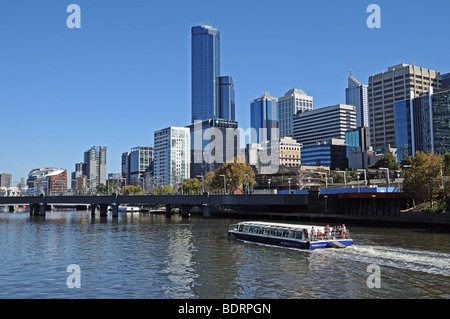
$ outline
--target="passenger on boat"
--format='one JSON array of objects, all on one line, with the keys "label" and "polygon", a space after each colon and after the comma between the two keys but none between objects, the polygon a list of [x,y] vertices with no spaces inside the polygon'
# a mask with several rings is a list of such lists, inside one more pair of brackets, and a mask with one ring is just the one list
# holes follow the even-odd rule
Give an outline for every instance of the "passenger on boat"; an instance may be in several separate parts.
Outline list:
[{"label": "passenger on boat", "polygon": [[313,241],[315,236],[316,236],[316,232],[313,226],[311,229],[311,241]]}]

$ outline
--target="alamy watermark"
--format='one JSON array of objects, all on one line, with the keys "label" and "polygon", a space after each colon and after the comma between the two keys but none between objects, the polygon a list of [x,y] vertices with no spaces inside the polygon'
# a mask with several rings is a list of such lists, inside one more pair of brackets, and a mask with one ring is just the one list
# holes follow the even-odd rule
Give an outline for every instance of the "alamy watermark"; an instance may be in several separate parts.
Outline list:
[{"label": "alamy watermark", "polygon": [[371,13],[367,19],[366,22],[368,28],[372,29],[377,28],[377,29],[381,28],[381,9],[379,5],[375,4],[370,4],[367,8],[366,13]]},{"label": "alamy watermark", "polygon": [[81,288],[81,270],[79,265],[75,264],[70,264],[67,268],[67,272],[71,273],[67,278],[66,283],[67,287],[71,289],[76,288]]},{"label": "alamy watermark", "polygon": [[81,9],[79,5],[75,4],[71,4],[67,6],[66,12],[71,13],[67,18],[66,23],[67,27],[71,29],[76,28],[81,28]]},{"label": "alamy watermark", "polygon": [[367,282],[367,287],[371,289],[376,288],[378,289],[381,288],[381,270],[380,266],[375,264],[372,264],[367,267],[367,272],[371,274],[367,278],[366,284]]}]

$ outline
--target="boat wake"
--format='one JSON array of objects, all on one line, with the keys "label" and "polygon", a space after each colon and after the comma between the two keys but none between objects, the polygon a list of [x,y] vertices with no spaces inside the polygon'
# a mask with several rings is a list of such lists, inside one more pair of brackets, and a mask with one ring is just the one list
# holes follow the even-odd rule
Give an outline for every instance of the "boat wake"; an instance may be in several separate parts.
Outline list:
[{"label": "boat wake", "polygon": [[368,264],[376,264],[380,266],[386,266],[403,269],[441,275],[450,277],[450,253],[435,252],[422,250],[405,249],[400,247],[382,246],[374,246],[354,245],[345,249],[334,249],[315,251],[314,253],[342,259],[354,260],[360,262]]}]

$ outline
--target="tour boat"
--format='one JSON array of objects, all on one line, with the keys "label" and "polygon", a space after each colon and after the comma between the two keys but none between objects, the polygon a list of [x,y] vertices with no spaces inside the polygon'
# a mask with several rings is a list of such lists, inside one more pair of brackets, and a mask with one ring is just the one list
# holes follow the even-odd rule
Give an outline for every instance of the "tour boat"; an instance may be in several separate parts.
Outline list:
[{"label": "tour boat", "polygon": [[349,231],[346,229],[332,227],[327,231],[327,227],[306,225],[288,224],[251,221],[253,222],[242,222],[230,225],[228,236],[233,235],[235,239],[243,241],[255,242],[264,244],[304,249],[331,248],[343,248],[352,245],[353,241],[349,235]]}]

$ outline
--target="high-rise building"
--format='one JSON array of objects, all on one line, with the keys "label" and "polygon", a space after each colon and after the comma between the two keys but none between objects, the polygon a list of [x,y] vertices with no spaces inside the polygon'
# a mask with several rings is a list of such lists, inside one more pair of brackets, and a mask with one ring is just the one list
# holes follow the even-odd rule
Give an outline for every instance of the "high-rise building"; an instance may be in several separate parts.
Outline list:
[{"label": "high-rise building", "polygon": [[270,94],[265,93],[260,97],[253,100],[250,104],[250,108],[251,136],[251,143],[263,143],[269,140],[276,139],[277,141],[279,136],[278,129],[278,99],[269,95]]},{"label": "high-rise building", "polygon": [[192,68],[192,101],[191,118],[192,122],[219,118],[230,121],[235,121],[235,92],[233,80],[231,76],[221,76],[220,71],[220,33],[217,29],[207,25],[193,26],[191,30]]},{"label": "high-rise building", "polygon": [[356,129],[356,113],[355,106],[349,105],[340,104],[307,111],[300,111],[292,117],[293,137],[296,141],[304,145],[307,145],[331,139],[341,139],[345,140],[345,136],[346,132]]},{"label": "high-rise building", "polygon": [[313,97],[308,96],[305,92],[299,89],[295,88],[290,90],[282,97],[278,98],[278,121],[279,131],[280,137],[288,136],[292,136],[292,116],[298,112],[301,111],[313,110]]},{"label": "high-rise building", "polygon": [[233,80],[231,76],[219,76],[219,111],[218,118],[230,121],[235,121],[235,95],[234,84]]},{"label": "high-rise building", "polygon": [[346,88],[346,105],[352,105],[356,107],[356,123],[357,127],[369,127],[369,119],[368,108],[367,91],[368,85],[362,84],[354,78],[351,71],[348,81],[348,88]]},{"label": "high-rise building", "polygon": [[4,187],[7,188],[11,187],[11,183],[12,175],[10,174],[3,173],[1,174],[0,175],[0,188]]},{"label": "high-rise building", "polygon": [[400,101],[395,103],[396,128],[397,158],[399,162],[410,156],[414,156],[417,151],[427,152],[434,152],[443,154],[450,151],[450,131],[448,125],[450,122],[450,89],[445,89],[434,92],[434,88],[430,88],[429,93],[416,98],[411,91],[411,99]]},{"label": "high-rise building", "polygon": [[339,139],[330,139],[328,140],[307,145],[302,148],[302,165],[309,166],[319,166],[330,167],[331,170],[348,168],[348,156],[352,153],[362,150],[359,147],[349,146],[345,144],[345,140]]},{"label": "high-rise building", "polygon": [[441,88],[443,89],[450,88],[450,73],[445,73],[447,74],[441,74]]},{"label": "high-rise building", "polygon": [[190,179],[190,132],[189,128],[181,127],[169,127],[161,130],[155,131],[154,136],[154,176],[156,184],[168,185],[174,187],[180,186],[183,182],[184,179]]},{"label": "high-rise building", "polygon": [[[128,154],[128,158],[126,160],[127,165],[122,165],[122,177],[125,173],[125,177],[127,180],[127,185],[143,185],[141,180],[145,178],[144,175],[147,172],[153,175],[154,163],[154,151],[153,147],[149,146],[139,146],[131,149],[131,152],[127,152],[122,154],[122,164],[124,154]],[[125,166],[126,170],[124,171]]]},{"label": "high-rise building", "polygon": [[84,152],[84,164],[83,166],[84,170],[83,175],[86,176],[88,187],[90,189],[96,189],[99,184],[106,185],[107,175],[106,161],[107,147],[105,146],[93,146],[88,150]]},{"label": "high-rise building", "polygon": [[220,32],[215,28],[205,25],[201,25],[192,27],[191,32],[192,59],[191,63],[192,71],[192,123],[199,120],[211,119],[219,117],[219,101],[218,84],[220,73]]},{"label": "high-rise building", "polygon": [[228,121],[220,119],[210,119],[201,122],[197,122],[188,126],[191,137],[191,169],[190,174],[194,177],[197,175],[203,175],[216,169],[227,162],[232,162],[235,157],[237,157],[240,149],[240,131],[238,128],[238,123],[234,121]]},{"label": "high-rise building", "polygon": [[396,144],[395,116],[394,108],[395,102],[410,99],[410,92],[413,91],[415,96],[419,96],[424,93],[427,93],[430,86],[435,89],[439,89],[441,85],[440,73],[432,70],[405,64],[400,64],[395,66],[389,67],[387,71],[369,77],[368,88],[369,118],[371,144],[376,152],[384,153],[388,150],[389,146],[395,148]]}]

